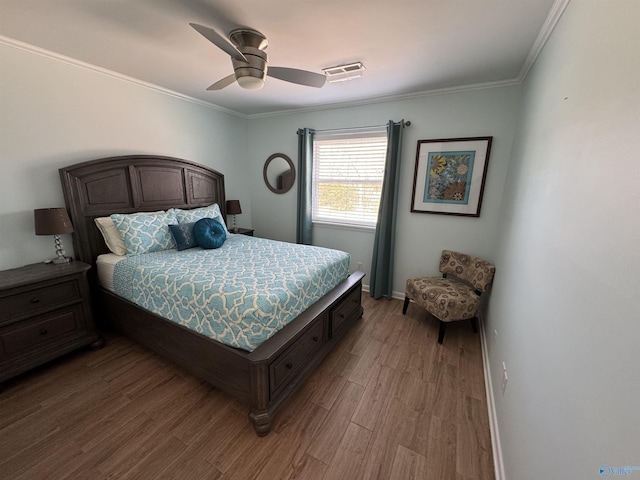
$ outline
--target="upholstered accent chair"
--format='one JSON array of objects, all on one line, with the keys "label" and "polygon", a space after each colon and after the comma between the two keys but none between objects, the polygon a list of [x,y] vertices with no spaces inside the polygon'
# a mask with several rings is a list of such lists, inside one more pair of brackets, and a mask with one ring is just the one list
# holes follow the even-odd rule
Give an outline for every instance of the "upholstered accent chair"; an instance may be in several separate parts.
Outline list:
[{"label": "upholstered accent chair", "polygon": [[443,277],[425,277],[408,279],[406,284],[403,314],[406,314],[408,306],[411,300],[437,318],[440,322],[438,343],[442,344],[447,322],[470,319],[473,331],[477,333],[477,315],[480,305],[480,297],[492,283],[495,272],[495,266],[480,258],[461,253],[443,249],[441,256],[439,270]]}]

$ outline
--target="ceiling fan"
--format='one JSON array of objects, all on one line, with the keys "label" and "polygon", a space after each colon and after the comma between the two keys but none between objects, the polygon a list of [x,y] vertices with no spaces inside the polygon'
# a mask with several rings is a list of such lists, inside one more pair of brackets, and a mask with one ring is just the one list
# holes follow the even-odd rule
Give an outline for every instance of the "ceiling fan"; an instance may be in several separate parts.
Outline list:
[{"label": "ceiling fan", "polygon": [[303,70],[284,67],[268,66],[268,57],[265,51],[268,45],[268,41],[264,35],[256,30],[248,28],[238,28],[231,31],[228,40],[213,29],[194,23],[189,23],[193,28],[208,40],[225,52],[230,55],[234,70],[234,74],[228,76],[212,84],[207,90],[220,90],[230,85],[237,80],[238,84],[243,88],[254,90],[261,89],[264,85],[266,76],[297,84],[319,88],[326,83],[326,75]]}]

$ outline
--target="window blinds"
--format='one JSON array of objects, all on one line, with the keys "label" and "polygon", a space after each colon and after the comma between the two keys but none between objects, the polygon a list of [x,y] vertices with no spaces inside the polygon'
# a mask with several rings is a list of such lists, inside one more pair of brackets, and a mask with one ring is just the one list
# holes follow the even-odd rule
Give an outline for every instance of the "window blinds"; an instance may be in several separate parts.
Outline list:
[{"label": "window blinds", "polygon": [[312,217],[315,222],[344,224],[360,226],[376,226],[385,162],[387,143],[386,127],[372,129],[357,131],[339,131],[325,134],[318,132],[314,139],[313,184],[313,200]]}]

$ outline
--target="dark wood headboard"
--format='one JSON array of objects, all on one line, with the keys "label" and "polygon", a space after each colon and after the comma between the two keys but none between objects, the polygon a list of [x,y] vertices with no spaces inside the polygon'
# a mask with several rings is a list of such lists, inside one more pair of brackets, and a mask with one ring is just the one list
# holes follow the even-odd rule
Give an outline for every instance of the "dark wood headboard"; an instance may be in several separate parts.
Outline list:
[{"label": "dark wood headboard", "polygon": [[76,259],[94,265],[97,255],[109,252],[93,219],[116,213],[128,213],[163,210],[174,208],[190,209],[217,203],[226,219],[224,176],[218,172],[204,166],[177,158],[146,155],[132,155],[98,159],[59,169],[67,209],[74,227],[73,243]]}]

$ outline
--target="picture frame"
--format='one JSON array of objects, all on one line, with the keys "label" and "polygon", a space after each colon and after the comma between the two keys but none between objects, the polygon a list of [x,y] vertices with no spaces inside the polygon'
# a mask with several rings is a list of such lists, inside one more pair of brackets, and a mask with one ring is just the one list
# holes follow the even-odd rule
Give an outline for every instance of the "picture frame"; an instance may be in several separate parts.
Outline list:
[{"label": "picture frame", "polygon": [[417,145],[411,208],[411,212],[478,217],[480,213],[493,136],[487,137],[475,137],[428,140],[418,140]]}]

